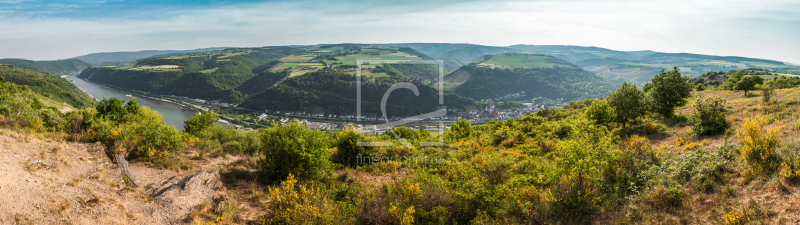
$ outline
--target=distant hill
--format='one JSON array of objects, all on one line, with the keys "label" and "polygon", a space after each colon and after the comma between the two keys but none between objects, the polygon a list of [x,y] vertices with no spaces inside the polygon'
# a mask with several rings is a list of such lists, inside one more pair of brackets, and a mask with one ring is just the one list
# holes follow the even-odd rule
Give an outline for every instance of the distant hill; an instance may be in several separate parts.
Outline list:
[{"label": "distant hill", "polygon": [[162,55],[178,54],[198,52],[214,51],[219,50],[227,49],[227,47],[214,47],[210,48],[205,48],[189,50],[148,50],[132,52],[114,52],[94,53],[76,57],[73,59],[79,59],[96,66],[103,66],[112,65],[134,61],[139,59]]},{"label": "distant hill", "polygon": [[486,54],[519,53],[551,55],[579,66],[602,77],[614,81],[627,81],[641,84],[648,82],[662,69],[670,69],[676,66],[681,68],[681,72],[688,76],[695,77],[710,71],[721,71],[740,70],[750,68],[768,69],[776,72],[800,75],[800,66],[788,64],[779,61],[733,56],[717,56],[683,53],[664,53],[646,50],[638,51],[620,51],[597,47],[574,46],[564,45],[514,45],[506,47],[498,47],[469,44],[413,43],[409,44],[401,44],[437,59],[443,60],[448,71],[471,62],[468,58],[476,58]]},{"label": "distant hill", "polygon": [[502,54],[485,56],[474,61],[449,74],[445,79],[452,84],[448,86],[458,95],[475,99],[502,99],[511,98],[530,99],[534,97],[562,98],[571,100],[605,96],[617,86],[613,83],[564,60],[552,56],[524,54]]},{"label": "distant hill", "polygon": [[91,65],[85,62],[78,59],[52,60],[54,61],[36,61],[21,59],[0,59],[0,64],[12,65],[18,67],[37,70],[57,75],[63,75],[71,73],[79,72],[91,66]]},{"label": "distant hill", "polygon": [[35,93],[51,99],[66,103],[76,108],[80,108],[92,106],[96,103],[95,99],[89,96],[67,80],[44,72],[7,65],[0,65],[0,76],[4,77],[5,81],[21,85],[26,85]]},{"label": "distant hill", "polygon": [[445,73],[451,72],[466,64],[467,64],[480,57],[486,55],[490,55],[513,52],[519,52],[521,51],[505,47],[498,47],[468,44],[433,43],[407,43],[402,45],[416,50],[430,57],[444,61],[444,67]]},{"label": "distant hill", "polygon": [[231,103],[238,103],[244,100],[244,96],[235,88],[262,71],[271,67],[277,63],[279,58],[290,55],[299,50],[289,47],[265,47],[263,48],[243,48],[211,51],[196,53],[188,53],[166,56],[157,56],[112,66],[92,67],[85,70],[78,76],[91,81],[107,84],[122,89],[149,92],[157,94],[175,95],[214,100],[220,100]]}]

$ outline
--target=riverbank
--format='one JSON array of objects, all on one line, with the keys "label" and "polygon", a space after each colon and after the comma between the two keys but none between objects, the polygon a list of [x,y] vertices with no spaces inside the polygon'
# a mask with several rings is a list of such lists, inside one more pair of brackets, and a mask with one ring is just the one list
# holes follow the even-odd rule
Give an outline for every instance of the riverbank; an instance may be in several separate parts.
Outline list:
[{"label": "riverbank", "polygon": [[[181,129],[184,121],[189,119],[192,115],[202,111],[208,111],[208,108],[174,100],[162,98],[141,93],[135,93],[122,90],[111,85],[90,81],[73,75],[65,77],[83,92],[98,100],[105,98],[116,97],[124,100],[129,99],[134,99],[139,98],[139,105],[147,106],[154,110],[159,112],[169,124]],[[228,125],[231,126],[240,127],[239,125],[232,123],[227,120],[219,120],[216,125],[224,126]],[[92,92],[100,93],[96,97]]]}]

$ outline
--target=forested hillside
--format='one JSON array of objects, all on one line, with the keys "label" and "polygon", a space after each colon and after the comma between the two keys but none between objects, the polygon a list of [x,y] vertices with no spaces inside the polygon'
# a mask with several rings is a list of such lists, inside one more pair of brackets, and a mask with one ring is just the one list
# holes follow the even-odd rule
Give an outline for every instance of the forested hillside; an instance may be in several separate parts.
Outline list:
[{"label": "forested hillside", "polygon": [[0,76],[4,77],[5,81],[20,85],[26,85],[32,92],[51,99],[66,103],[77,108],[81,108],[96,105],[96,100],[83,92],[65,79],[43,72],[6,65],[0,65]]},{"label": "forested hillside", "polygon": [[56,75],[63,75],[72,73],[79,72],[91,66],[91,65],[85,62],[78,59],[52,60],[54,61],[36,61],[20,59],[0,59],[0,64],[4,64],[11,65],[18,67],[36,70],[45,72],[50,73]]},{"label": "forested hillside", "polygon": [[[299,111],[343,115],[355,115],[357,107],[357,88],[355,75],[328,69],[323,70],[287,79],[277,86],[272,86],[276,77],[282,75],[273,73],[260,75],[249,81],[238,89],[246,93],[256,93],[239,106],[258,110]],[[417,115],[434,111],[439,104],[439,92],[434,87],[418,83],[419,96],[415,96],[410,90],[402,89],[392,92],[388,99],[386,110],[388,116],[398,116]],[[390,73],[390,75],[372,80],[365,80],[361,87],[362,103],[362,114],[373,117],[382,115],[380,105],[382,97],[391,86],[403,79],[408,77],[399,73]],[[469,99],[465,99],[449,93],[445,98],[445,104],[451,107],[461,107],[474,103]],[[261,87],[260,89],[251,87]]]},{"label": "forested hillside", "polygon": [[245,96],[234,88],[261,72],[266,70],[277,63],[279,58],[300,51],[294,48],[284,47],[266,47],[261,48],[237,49],[186,54],[173,56],[148,58],[129,63],[113,66],[89,68],[79,75],[81,78],[110,85],[121,89],[142,91],[166,95],[176,95],[235,103],[243,102]]},{"label": "forested hillside", "polygon": [[459,76],[468,77],[468,79],[453,89],[456,94],[475,99],[492,99],[512,94],[520,93],[532,97],[560,98],[573,99],[606,96],[616,85],[583,69],[570,63],[551,56],[515,54],[504,54],[493,56],[486,56],[463,67],[447,76]]}]

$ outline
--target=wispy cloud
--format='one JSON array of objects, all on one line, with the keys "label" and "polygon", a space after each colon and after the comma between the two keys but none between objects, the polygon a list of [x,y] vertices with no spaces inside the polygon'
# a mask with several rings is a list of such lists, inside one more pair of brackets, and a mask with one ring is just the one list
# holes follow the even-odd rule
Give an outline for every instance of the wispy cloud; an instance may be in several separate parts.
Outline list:
[{"label": "wispy cloud", "polygon": [[631,1],[617,0],[595,1],[582,0],[564,1],[437,1],[334,1],[330,2],[288,1],[201,4],[183,3],[179,4],[123,2],[65,2],[69,7],[50,5],[40,7],[22,2],[23,8],[0,5],[0,29],[10,31],[0,34],[0,57],[21,57],[37,59],[65,58],[93,52],[152,49],[182,49],[217,46],[252,46],[351,42],[372,43],[407,42],[453,42],[492,45],[539,44],[589,45],[624,50],[648,49],[671,52],[687,52],[767,58],[800,63],[800,17],[795,15],[800,9],[798,2],[780,0],[756,2],[744,1]]}]

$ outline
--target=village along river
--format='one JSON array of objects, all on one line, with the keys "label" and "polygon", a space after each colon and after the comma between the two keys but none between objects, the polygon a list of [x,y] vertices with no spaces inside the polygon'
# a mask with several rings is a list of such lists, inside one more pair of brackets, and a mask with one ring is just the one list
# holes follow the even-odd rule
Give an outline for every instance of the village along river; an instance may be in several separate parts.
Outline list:
[{"label": "village along river", "polygon": [[173,126],[180,130],[183,130],[183,121],[188,119],[196,113],[196,111],[186,107],[173,103],[129,94],[121,92],[93,83],[84,80],[73,74],[66,77],[66,79],[72,82],[73,84],[94,97],[100,100],[115,97],[119,99],[127,101],[131,99],[131,96],[137,100],[140,106],[146,106],[162,115],[162,119],[169,125]]}]

